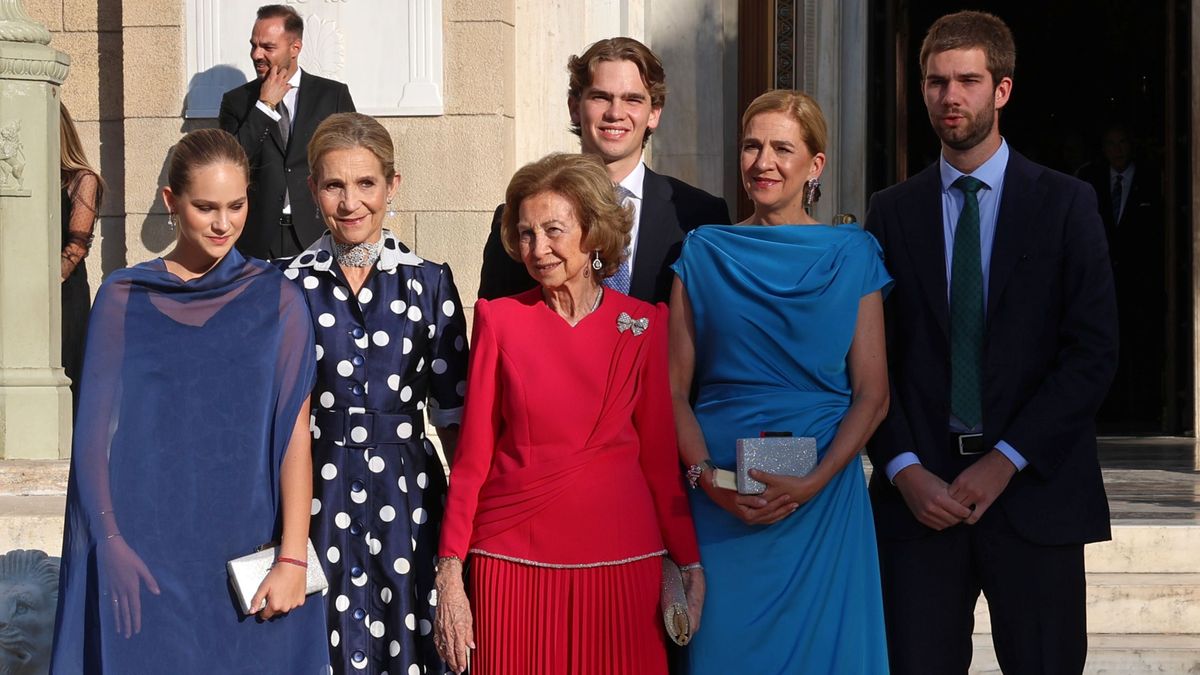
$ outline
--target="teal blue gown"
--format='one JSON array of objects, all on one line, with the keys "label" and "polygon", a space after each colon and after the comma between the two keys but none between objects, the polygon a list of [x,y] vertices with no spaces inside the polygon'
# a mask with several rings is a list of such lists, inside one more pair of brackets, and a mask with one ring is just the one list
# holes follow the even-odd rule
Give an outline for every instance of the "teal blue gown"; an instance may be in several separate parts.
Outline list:
[{"label": "teal blue gown", "polygon": [[[891,288],[877,241],[856,226],[795,225],[789,226],[705,226],[690,233],[674,270],[683,284],[692,307],[695,330],[694,410],[713,461],[718,467],[735,469],[735,440],[774,430],[815,437],[823,457],[849,407],[851,392],[847,361],[861,297]],[[785,519],[768,526],[747,526],[696,490],[689,494],[706,574],[707,592],[701,627],[688,648],[687,672],[693,675],[824,673],[886,673],[888,668],[877,553],[872,516],[860,458],[856,456],[818,495]]]}]

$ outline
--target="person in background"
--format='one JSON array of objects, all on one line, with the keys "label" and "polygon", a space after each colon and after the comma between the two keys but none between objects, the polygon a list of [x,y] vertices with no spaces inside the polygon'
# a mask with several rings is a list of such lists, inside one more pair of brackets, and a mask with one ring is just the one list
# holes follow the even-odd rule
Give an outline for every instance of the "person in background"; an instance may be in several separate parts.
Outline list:
[{"label": "person in background", "polygon": [[[681,456],[692,483],[691,504],[709,584],[705,627],[687,647],[687,673],[695,675],[738,673],[887,673],[887,663],[878,562],[871,511],[859,452],[888,410],[882,298],[892,284],[875,240],[852,223],[834,226],[817,223],[810,215],[826,160],[826,122],[816,101],[800,91],[774,90],[757,97],[746,110],[742,121],[740,167],[743,185],[755,208],[751,218],[735,226],[706,226],[689,233],[676,265],[671,304],[671,385]],[[751,476],[767,485],[762,495],[743,495],[715,484],[715,469],[735,470],[737,439],[758,438],[765,431],[815,438],[819,461],[808,475],[799,477],[752,471]]]},{"label": "person in background", "polygon": [[476,302],[466,413],[459,451],[455,460],[439,555],[436,635],[439,649],[455,673],[464,671],[470,658],[473,675],[665,675],[667,666],[660,596],[664,552],[682,568],[692,630],[698,629],[705,584],[678,461],[667,374],[667,306],[651,305],[604,287],[601,282],[619,269],[629,242],[631,212],[620,204],[603,162],[591,155],[550,155],[519,170],[508,185],[501,232],[505,250],[522,261],[538,287],[511,297]]},{"label": "person in background", "polygon": [[1161,431],[1165,391],[1164,379],[1167,293],[1164,273],[1166,251],[1161,172],[1153,162],[1139,157],[1128,129],[1119,123],[1106,126],[1102,136],[1102,158],[1080,168],[1077,177],[1089,183],[1096,192],[1099,213],[1107,234],[1118,307],[1120,354],[1114,381],[1099,414],[1103,433],[1141,433]]},{"label": "person in background", "polygon": [[85,261],[93,241],[95,225],[106,185],[87,158],[71,115],[65,105],[60,103],[60,155],[62,252],[61,256],[62,364],[66,375],[71,381],[73,416],[78,409],[81,371],[87,332],[87,326],[91,297]]},{"label": "person in background", "polygon": [[421,259],[384,226],[401,179],[395,172],[393,140],[380,122],[360,113],[337,113],[323,120],[308,145],[311,192],[329,231],[297,257],[276,262],[306,295],[316,336],[317,373],[312,424],[314,465],[313,540],[326,567],[330,588],[326,601],[327,640],[335,672],[445,673],[432,639],[434,568],[446,488],[445,470],[424,430],[427,411],[448,459],[453,456],[462,409],[468,355],[464,314],[449,266]]},{"label": "person in background", "polygon": [[[303,294],[269,263],[245,258],[233,247],[245,224],[249,172],[245,154],[233,136],[214,128],[185,134],[171,152],[162,196],[176,231],[175,247],[163,257],[112,273],[99,290],[91,319],[69,477],[52,673],[64,675],[146,673],[202,674],[255,672],[320,673],[328,669],[321,602],[305,602],[308,530],[312,480],[308,399],[315,371],[313,335]],[[278,544],[278,557],[251,601],[255,616],[245,617],[231,592],[225,564],[269,543]]]},{"label": "person in background", "polygon": [[237,246],[246,255],[264,259],[295,255],[319,238],[325,229],[307,186],[309,172],[306,148],[318,124],[331,114],[356,110],[347,85],[300,70],[299,57],[303,45],[304,21],[293,6],[276,4],[259,7],[250,39],[250,55],[258,78],[223,94],[219,115],[219,127],[235,135],[248,155],[251,167],[250,203],[246,229]]}]

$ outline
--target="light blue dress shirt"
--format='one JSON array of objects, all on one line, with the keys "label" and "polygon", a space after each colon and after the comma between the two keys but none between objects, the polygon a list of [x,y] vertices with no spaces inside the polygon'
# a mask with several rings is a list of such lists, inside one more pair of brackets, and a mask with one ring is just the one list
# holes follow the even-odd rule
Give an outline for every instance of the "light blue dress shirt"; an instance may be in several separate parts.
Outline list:
[{"label": "light blue dress shirt", "polygon": [[[970,175],[981,181],[984,185],[977,194],[980,218],[980,236],[981,258],[984,286],[984,306],[986,307],[989,289],[990,273],[990,264],[999,208],[1004,186],[1004,176],[1010,152],[1004,139],[994,154],[971,174],[965,174],[952,166],[943,156],[938,160],[942,187],[941,197],[944,237],[947,298],[948,304],[951,285],[952,258],[957,222],[964,206],[965,196],[960,190],[952,187],[955,181],[965,175]],[[917,455],[910,451],[901,453],[886,465],[885,470],[889,480],[894,480],[895,475],[908,466],[920,463]],[[995,447],[1010,460],[1019,472],[1027,466],[1028,461],[1005,441],[999,441]],[[977,433],[983,431],[981,426],[971,429],[952,416],[949,422],[949,431],[957,433]]]}]

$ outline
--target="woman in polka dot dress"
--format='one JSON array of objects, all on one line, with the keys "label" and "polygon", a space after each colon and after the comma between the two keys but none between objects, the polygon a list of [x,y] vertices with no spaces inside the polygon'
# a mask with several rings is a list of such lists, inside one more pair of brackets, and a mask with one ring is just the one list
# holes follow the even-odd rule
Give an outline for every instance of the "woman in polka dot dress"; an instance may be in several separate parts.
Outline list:
[{"label": "woman in polka dot dress", "polygon": [[449,266],[419,259],[381,225],[401,178],[394,171],[392,138],[378,122],[360,113],[332,115],[319,126],[309,146],[310,185],[329,231],[299,256],[279,261],[286,276],[304,288],[316,331],[317,381],[312,394],[314,488],[312,538],[331,582],[326,601],[330,657],[337,673],[441,674],[446,670],[434,647],[431,632],[434,615],[434,567],[446,485],[444,469],[424,431],[425,407],[448,456],[453,450],[462,407],[467,354],[463,312]]}]

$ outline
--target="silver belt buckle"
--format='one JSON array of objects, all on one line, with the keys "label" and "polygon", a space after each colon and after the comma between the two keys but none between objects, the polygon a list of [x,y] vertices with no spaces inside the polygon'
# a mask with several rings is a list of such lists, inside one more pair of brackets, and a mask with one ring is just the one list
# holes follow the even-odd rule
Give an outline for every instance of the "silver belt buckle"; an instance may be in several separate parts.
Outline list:
[{"label": "silver belt buckle", "polygon": [[984,435],[981,433],[975,433],[971,434],[959,434],[957,442],[960,456],[972,456],[980,454],[983,454],[984,450],[982,449],[975,451],[969,451],[964,449],[963,442],[964,439],[969,439],[980,438]]}]

